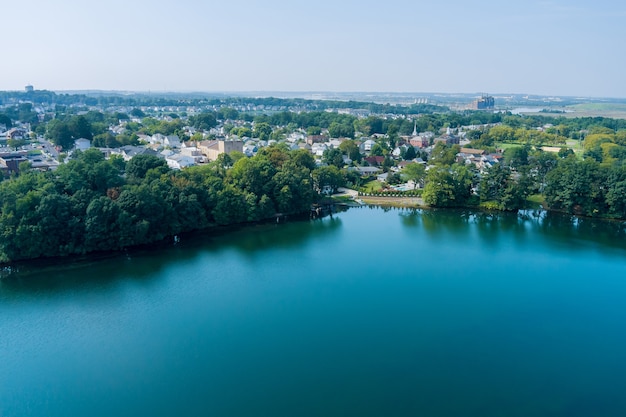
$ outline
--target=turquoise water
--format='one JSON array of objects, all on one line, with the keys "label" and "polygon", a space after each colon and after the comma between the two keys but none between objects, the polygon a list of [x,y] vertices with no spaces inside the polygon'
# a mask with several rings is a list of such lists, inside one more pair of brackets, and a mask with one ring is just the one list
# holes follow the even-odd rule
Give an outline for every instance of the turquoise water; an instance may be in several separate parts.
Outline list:
[{"label": "turquoise water", "polygon": [[132,252],[108,258],[24,266],[0,279],[0,417],[10,416],[475,416],[626,416],[626,248],[623,225],[540,213],[490,215],[456,211],[408,211],[359,208],[321,220],[249,227],[223,235],[186,237],[177,246]]}]

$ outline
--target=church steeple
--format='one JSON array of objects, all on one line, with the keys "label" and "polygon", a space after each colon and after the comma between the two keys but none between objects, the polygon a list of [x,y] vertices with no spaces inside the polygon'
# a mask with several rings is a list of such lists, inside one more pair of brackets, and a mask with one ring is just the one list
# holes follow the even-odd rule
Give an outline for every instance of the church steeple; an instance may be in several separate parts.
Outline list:
[{"label": "church steeple", "polygon": [[417,136],[416,120],[414,120],[414,129],[412,135],[413,136]]}]

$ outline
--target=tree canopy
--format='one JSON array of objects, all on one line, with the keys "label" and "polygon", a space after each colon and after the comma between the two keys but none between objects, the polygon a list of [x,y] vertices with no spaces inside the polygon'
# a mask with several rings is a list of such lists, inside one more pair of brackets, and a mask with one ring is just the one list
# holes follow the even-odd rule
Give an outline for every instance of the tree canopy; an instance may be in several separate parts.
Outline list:
[{"label": "tree canopy", "polygon": [[254,221],[270,218],[276,213],[288,214],[306,212],[317,197],[313,178],[323,178],[323,171],[313,175],[314,160],[300,151],[288,151],[282,146],[266,148],[253,158],[240,157],[231,167],[223,160],[181,171],[170,170],[163,160],[153,156],[137,156],[125,164],[118,158],[105,159],[100,151],[93,149],[76,153],[74,158],[54,172],[27,171],[15,178],[0,183],[0,262],[41,257],[60,256],[98,251],[118,250],[130,246],[155,242],[176,234],[208,228],[214,225]]}]

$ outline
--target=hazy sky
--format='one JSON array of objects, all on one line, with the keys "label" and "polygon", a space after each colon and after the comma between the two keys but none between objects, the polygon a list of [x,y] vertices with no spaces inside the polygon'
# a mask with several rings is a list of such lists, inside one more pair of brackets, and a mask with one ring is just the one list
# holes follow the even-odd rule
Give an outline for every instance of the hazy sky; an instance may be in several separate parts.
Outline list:
[{"label": "hazy sky", "polygon": [[2,7],[3,57],[0,67],[0,90],[18,90],[30,83],[38,89],[59,90],[96,89],[171,91],[330,91],[508,93],[626,97],[626,3],[606,0],[505,1],[411,0],[281,0],[206,0],[98,0],[22,0],[5,2]]}]

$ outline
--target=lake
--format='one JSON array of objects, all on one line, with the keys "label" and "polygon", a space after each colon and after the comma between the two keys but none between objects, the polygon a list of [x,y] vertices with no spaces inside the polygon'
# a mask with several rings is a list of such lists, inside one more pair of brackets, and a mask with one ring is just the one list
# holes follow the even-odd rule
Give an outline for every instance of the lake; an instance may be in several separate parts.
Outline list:
[{"label": "lake", "polygon": [[438,416],[626,416],[626,243],[623,223],[582,219],[539,211],[513,214],[357,208],[315,221],[301,221],[245,227],[227,232],[183,237],[177,245],[132,251],[116,256],[21,265],[0,278],[0,416]]}]

